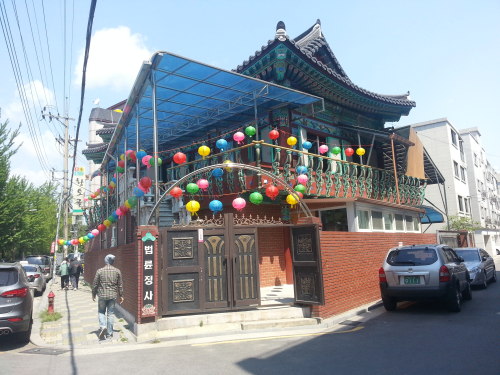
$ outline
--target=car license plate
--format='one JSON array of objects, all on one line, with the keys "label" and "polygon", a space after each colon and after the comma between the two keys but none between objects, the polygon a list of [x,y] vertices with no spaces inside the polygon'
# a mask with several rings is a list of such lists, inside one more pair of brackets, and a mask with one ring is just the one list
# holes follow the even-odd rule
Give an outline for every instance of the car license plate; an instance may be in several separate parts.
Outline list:
[{"label": "car license plate", "polygon": [[404,276],[404,284],[407,285],[413,285],[420,284],[420,276]]}]

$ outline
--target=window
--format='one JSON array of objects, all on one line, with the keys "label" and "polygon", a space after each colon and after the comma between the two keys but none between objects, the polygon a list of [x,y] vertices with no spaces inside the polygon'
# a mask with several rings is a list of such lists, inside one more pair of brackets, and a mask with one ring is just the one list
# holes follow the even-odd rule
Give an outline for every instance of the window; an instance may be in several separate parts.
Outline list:
[{"label": "window", "polygon": [[458,200],[459,212],[464,212],[463,197],[459,195],[458,196]]},{"label": "window", "polygon": [[420,232],[420,225],[419,220],[415,218],[413,221],[413,227],[414,231],[419,232]]},{"label": "window", "polygon": [[477,166],[478,166],[478,160],[477,155],[475,152],[473,155],[474,164]]},{"label": "window", "polygon": [[340,209],[320,211],[320,215],[322,223],[322,231],[348,231],[347,216],[347,211],[345,207]]},{"label": "window", "polygon": [[460,178],[459,173],[459,167],[457,162],[453,161],[454,171],[454,175],[456,178]]},{"label": "window", "polygon": [[394,217],[395,217],[396,229],[398,231],[404,231],[404,224],[403,215],[399,214],[395,214]]},{"label": "window", "polygon": [[406,230],[409,231],[413,231],[413,220],[414,220],[413,216],[407,215],[405,215],[406,226]]},{"label": "window", "polygon": [[463,142],[464,141],[460,140],[459,145],[460,152],[460,156],[462,161],[465,162],[464,150],[463,146]]},{"label": "window", "polygon": [[394,230],[393,218],[393,214],[391,213],[384,212],[383,216],[384,218],[384,226],[385,230]]},{"label": "window", "polygon": [[464,167],[460,167],[461,177],[461,179],[464,183],[466,180],[466,171]]},{"label": "window", "polygon": [[457,136],[456,132],[452,129],[451,130],[451,139],[454,146],[458,146],[457,141]]},{"label": "window", "polygon": [[378,211],[372,211],[372,225],[374,230],[382,230],[384,229],[383,218],[382,212]]},{"label": "window", "polygon": [[369,212],[364,210],[358,210],[357,212],[358,224],[358,228],[361,229],[370,229],[369,216]]},{"label": "window", "polygon": [[464,198],[464,200],[465,212],[469,214],[470,212],[470,198]]}]

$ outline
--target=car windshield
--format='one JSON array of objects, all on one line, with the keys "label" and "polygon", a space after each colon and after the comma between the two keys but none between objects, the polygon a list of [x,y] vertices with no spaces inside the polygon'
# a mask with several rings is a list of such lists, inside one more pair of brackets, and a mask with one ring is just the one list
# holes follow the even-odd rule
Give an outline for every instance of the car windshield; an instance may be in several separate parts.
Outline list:
[{"label": "car windshield", "polygon": [[27,272],[37,272],[37,267],[31,266],[23,266],[24,270]]},{"label": "car windshield", "polygon": [[437,261],[437,255],[435,249],[429,248],[410,248],[406,249],[396,249],[390,252],[387,259],[387,263],[394,266],[403,265],[411,265],[415,266],[424,265],[428,265],[432,264]]},{"label": "car windshield", "polygon": [[479,254],[477,250],[463,250],[455,249],[455,252],[464,259],[464,261],[474,262],[478,262],[480,261]]},{"label": "car windshield", "polygon": [[5,286],[7,286],[15,284],[18,282],[18,272],[14,269],[0,269],[0,287]]},{"label": "car windshield", "polygon": [[40,257],[26,257],[26,259],[28,262],[29,263],[39,265],[44,265],[44,259]]}]

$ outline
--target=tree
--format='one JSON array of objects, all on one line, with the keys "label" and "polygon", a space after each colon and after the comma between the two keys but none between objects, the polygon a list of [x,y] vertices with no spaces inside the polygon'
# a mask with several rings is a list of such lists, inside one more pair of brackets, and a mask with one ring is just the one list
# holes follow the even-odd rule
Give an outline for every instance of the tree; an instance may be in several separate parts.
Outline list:
[{"label": "tree", "polygon": [[481,228],[480,223],[472,220],[473,219],[467,216],[462,216],[454,215],[448,217],[450,231],[451,230],[458,231],[462,231],[473,232]]}]

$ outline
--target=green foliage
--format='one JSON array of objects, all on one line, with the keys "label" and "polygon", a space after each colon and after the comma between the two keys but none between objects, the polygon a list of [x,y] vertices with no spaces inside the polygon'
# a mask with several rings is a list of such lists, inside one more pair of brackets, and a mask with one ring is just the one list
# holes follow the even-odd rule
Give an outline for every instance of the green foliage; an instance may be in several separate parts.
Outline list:
[{"label": "green foliage", "polygon": [[55,237],[57,204],[56,193],[56,187],[50,183],[46,183],[39,187],[36,187],[24,178],[17,176],[10,176],[10,159],[16,152],[18,148],[14,142],[19,132],[19,128],[13,131],[7,128],[8,122],[0,123],[0,259],[9,260],[18,260],[27,255],[34,254],[49,254],[51,244]]},{"label": "green foliage", "polygon": [[453,215],[454,216],[449,216],[448,221],[449,219],[449,226],[450,230],[459,231],[463,231],[472,232],[477,230],[481,228],[480,223],[472,220],[472,218],[463,216]]},{"label": "green foliage", "polygon": [[59,320],[62,316],[59,312],[55,312],[51,314],[50,314],[46,311],[42,311],[40,314],[40,318],[42,321],[43,322],[48,322],[55,321]]}]

